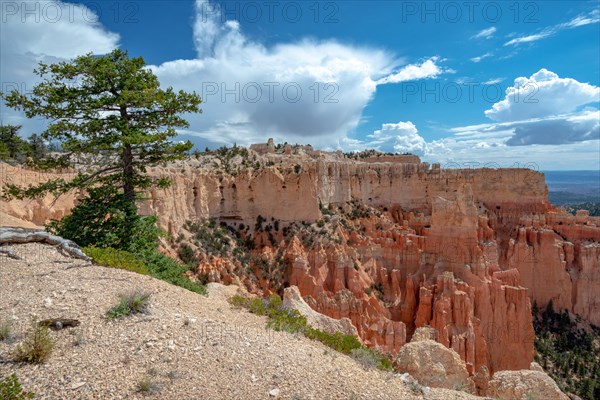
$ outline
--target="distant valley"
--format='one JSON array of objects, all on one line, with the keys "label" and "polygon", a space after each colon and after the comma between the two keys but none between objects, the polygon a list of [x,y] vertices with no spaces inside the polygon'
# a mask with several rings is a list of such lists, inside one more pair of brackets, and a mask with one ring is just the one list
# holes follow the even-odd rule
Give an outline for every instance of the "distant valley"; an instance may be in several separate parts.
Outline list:
[{"label": "distant valley", "polygon": [[555,205],[577,205],[583,203],[595,203],[597,209],[600,202],[600,170],[580,170],[578,171],[541,171],[545,174],[549,195],[549,201]]}]

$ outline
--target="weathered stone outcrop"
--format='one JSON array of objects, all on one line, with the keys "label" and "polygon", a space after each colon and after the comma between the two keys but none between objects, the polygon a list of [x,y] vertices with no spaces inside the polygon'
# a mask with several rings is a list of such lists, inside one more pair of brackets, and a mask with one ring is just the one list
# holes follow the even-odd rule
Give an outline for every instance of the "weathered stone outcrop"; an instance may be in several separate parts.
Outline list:
[{"label": "weathered stone outcrop", "polygon": [[569,400],[568,396],[561,392],[557,385],[548,375],[543,372],[534,370],[522,370],[518,371],[500,371],[495,373],[489,384],[487,395],[502,400],[517,400],[540,399],[565,400]]},{"label": "weathered stone outcrop", "polygon": [[493,276],[482,279],[475,276],[467,277],[471,284],[456,279],[453,274],[447,272],[437,277],[437,281],[434,285],[421,287],[421,296],[425,301],[420,302],[416,317],[416,326],[430,326],[438,332],[437,341],[453,349],[466,361],[469,372],[474,373],[484,367],[492,371],[507,369],[517,369],[526,368],[533,357],[533,329],[531,325],[531,311],[526,289],[515,286],[518,281],[518,272],[514,271],[496,272]]},{"label": "weathered stone outcrop", "polygon": [[413,341],[403,346],[396,359],[396,366],[399,372],[407,372],[412,376],[418,380],[421,385],[439,388],[458,389],[474,392],[474,385],[469,376],[464,362],[457,353],[435,341],[427,339],[422,340]]},{"label": "weathered stone outcrop", "polygon": [[[164,167],[157,167],[152,170],[152,175],[171,178],[172,186],[163,190],[154,190],[149,193],[151,200],[141,206],[141,211],[166,217],[161,220],[162,227],[176,231],[180,230],[186,220],[213,217],[253,222],[258,215],[270,216],[282,221],[315,220],[320,218],[319,204],[340,204],[353,200],[358,200],[370,206],[400,207],[405,210],[413,210],[430,214],[433,199],[439,197],[446,198],[471,187],[473,201],[495,207],[505,204],[515,204],[519,210],[544,211],[548,209],[547,193],[542,174],[526,169],[481,169],[455,170],[433,169],[426,163],[362,162],[331,157],[310,158],[304,157],[293,158],[287,155],[270,155],[273,166],[258,170],[246,169],[232,176],[218,169],[202,166],[194,159]],[[39,225],[50,218],[59,218],[73,206],[76,197],[63,196],[55,203],[51,197],[39,203],[10,202],[1,204],[7,214],[16,215]],[[2,182],[27,185],[58,177],[70,178],[72,174],[55,174],[29,170],[0,162]],[[301,170],[296,174],[294,165],[301,165]]]},{"label": "weathered stone outcrop", "polygon": [[600,300],[597,295],[600,291],[600,218],[567,215],[558,213],[549,213],[544,215],[528,216],[520,219],[520,226],[516,228],[514,236],[509,240],[505,263],[509,267],[517,268],[520,272],[522,285],[529,288],[531,297],[542,309],[552,300],[554,308],[559,311],[565,309],[579,315],[585,320],[600,326]]}]

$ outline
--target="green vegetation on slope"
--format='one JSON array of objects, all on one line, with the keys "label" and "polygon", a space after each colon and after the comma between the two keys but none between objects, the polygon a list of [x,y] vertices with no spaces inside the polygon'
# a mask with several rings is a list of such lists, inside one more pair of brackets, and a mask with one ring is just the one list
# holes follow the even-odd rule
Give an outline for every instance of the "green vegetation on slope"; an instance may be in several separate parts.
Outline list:
[{"label": "green vegetation on slope", "polygon": [[231,304],[237,307],[242,307],[247,309],[252,313],[259,315],[268,317],[267,327],[277,331],[285,331],[291,333],[299,333],[304,335],[308,338],[319,341],[334,350],[355,357],[363,366],[372,365],[383,370],[392,370],[393,368],[389,359],[382,354],[361,344],[357,338],[351,335],[344,335],[339,332],[332,334],[323,331],[312,327],[308,324],[306,318],[300,314],[297,310],[291,310],[283,306],[281,298],[277,294],[273,294],[267,299],[258,298],[250,299],[238,295],[234,296],[230,299]]},{"label": "green vegetation on slope", "polygon": [[13,372],[13,374],[0,378],[0,399],[7,400],[19,400],[34,399],[34,393],[23,390],[17,376]]},{"label": "green vegetation on slope", "polygon": [[190,280],[185,274],[188,270],[188,266],[182,264],[156,250],[136,254],[132,252],[110,248],[84,247],[84,252],[94,260],[97,264],[115,268],[123,269],[154,277],[196,293],[206,295],[206,288],[203,284]]},{"label": "green vegetation on slope", "polygon": [[585,203],[572,204],[568,204],[561,206],[569,212],[575,216],[577,210],[587,210],[590,212],[590,216],[600,216],[600,202],[583,202]]},{"label": "green vegetation on slope", "polygon": [[551,301],[543,312],[539,312],[535,303],[533,308],[534,320],[534,328],[536,333],[535,348],[537,353],[535,359],[549,374],[557,383],[563,391],[573,393],[587,400],[600,399],[600,328],[593,327],[588,331],[577,327],[577,321],[573,321],[566,310],[559,313],[554,311]]}]

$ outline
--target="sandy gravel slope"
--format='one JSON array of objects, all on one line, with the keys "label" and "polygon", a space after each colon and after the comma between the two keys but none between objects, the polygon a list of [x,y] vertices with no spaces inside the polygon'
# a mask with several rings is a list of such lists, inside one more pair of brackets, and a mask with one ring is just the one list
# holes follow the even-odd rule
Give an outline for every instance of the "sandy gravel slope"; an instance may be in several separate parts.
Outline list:
[{"label": "sandy gravel slope", "polygon": [[[0,376],[16,372],[24,387],[35,392],[40,399],[284,399],[473,399],[477,398],[460,392],[432,390],[425,395],[416,393],[396,375],[376,370],[365,370],[351,358],[332,351],[319,343],[297,336],[265,329],[265,319],[231,307],[225,299],[236,292],[237,288],[212,285],[208,297],[198,295],[155,279],[124,271],[101,267],[63,256],[54,247],[40,244],[11,245],[11,250],[24,259],[18,261],[0,254],[0,319],[11,319],[16,338],[9,342],[0,342]],[[81,326],[52,333],[56,347],[49,361],[42,365],[13,364],[8,355],[22,338],[33,314],[42,319],[59,317],[80,319]],[[104,317],[106,310],[116,303],[119,294],[134,289],[151,292],[150,309],[146,315],[135,316],[109,322]],[[147,376],[156,386],[152,395],[138,391],[138,383]]]}]

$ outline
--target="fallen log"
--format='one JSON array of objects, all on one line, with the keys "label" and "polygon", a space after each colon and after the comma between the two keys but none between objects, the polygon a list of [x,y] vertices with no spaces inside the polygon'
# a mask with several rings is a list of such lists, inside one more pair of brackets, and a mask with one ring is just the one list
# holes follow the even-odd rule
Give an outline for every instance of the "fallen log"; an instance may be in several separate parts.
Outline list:
[{"label": "fallen log", "polygon": [[77,244],[70,240],[54,235],[42,230],[31,229],[18,227],[0,227],[0,245],[7,244],[16,244],[37,242],[42,243],[46,243],[55,246],[60,252],[65,253],[69,256],[87,261],[91,261],[91,258],[86,255]]}]

